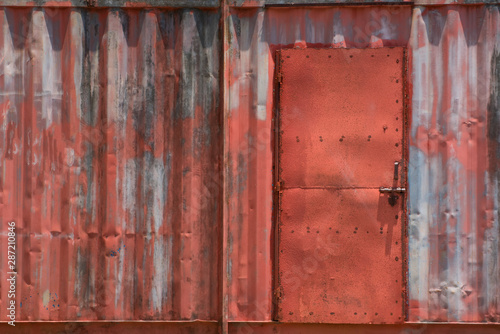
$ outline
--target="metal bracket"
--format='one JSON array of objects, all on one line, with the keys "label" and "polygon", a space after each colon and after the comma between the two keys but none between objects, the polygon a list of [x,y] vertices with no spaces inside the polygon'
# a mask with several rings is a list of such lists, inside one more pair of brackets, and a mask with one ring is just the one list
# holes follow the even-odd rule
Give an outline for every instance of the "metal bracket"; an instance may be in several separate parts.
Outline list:
[{"label": "metal bracket", "polygon": [[406,192],[406,188],[398,187],[392,188],[394,187],[380,187],[379,189],[380,193],[402,193]]}]

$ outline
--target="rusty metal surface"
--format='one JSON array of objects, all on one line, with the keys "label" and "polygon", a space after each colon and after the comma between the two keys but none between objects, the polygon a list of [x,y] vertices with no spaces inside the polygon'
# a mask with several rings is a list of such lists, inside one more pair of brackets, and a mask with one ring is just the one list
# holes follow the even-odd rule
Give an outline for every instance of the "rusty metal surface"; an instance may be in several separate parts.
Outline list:
[{"label": "rusty metal surface", "polygon": [[273,145],[267,133],[272,128],[274,61],[274,51],[292,47],[375,48],[383,46],[408,46],[410,54],[409,82],[412,87],[409,172],[409,315],[411,321],[498,321],[500,299],[498,199],[498,113],[499,75],[498,66],[500,19],[498,6],[474,6],[412,7],[408,6],[368,7],[231,9],[228,18],[228,35],[225,39],[228,71],[227,75],[229,106],[227,117],[228,209],[229,240],[233,244],[229,250],[229,287],[228,306],[230,319],[269,320],[272,316],[272,289],[264,289],[272,280],[269,232],[272,228],[271,150]]},{"label": "rusty metal surface", "polygon": [[219,6],[221,0],[0,0],[0,6],[25,7],[92,7],[111,7],[120,8],[124,7],[131,8],[148,8],[171,7],[182,7],[205,8],[215,8]]},{"label": "rusty metal surface", "polygon": [[499,4],[500,0],[296,0],[292,1],[284,0],[227,0],[229,6],[236,7],[245,7],[249,8],[254,7],[282,7],[315,6],[331,6],[346,5],[344,6],[384,5],[388,4],[395,5],[395,4],[436,5],[481,4]]},{"label": "rusty metal surface", "polygon": [[[22,320],[101,319],[214,319],[218,317],[217,282],[223,282],[224,311],[229,321],[271,321],[273,305],[272,141],[274,54],[277,49],[295,47],[372,48],[407,45],[410,51],[410,83],[413,87],[409,183],[409,271],[410,321],[498,321],[500,312],[498,192],[499,183],[498,134],[500,75],[500,19],[498,6],[366,6],[298,8],[228,8],[223,41],[219,40],[219,13],[214,11],[178,10],[39,10],[30,6],[87,6],[83,1],[20,1],[8,3],[26,8],[0,10],[1,129],[0,220],[2,233],[7,220],[20,219],[23,230],[19,239],[20,301],[31,296],[38,299],[19,308]],[[225,272],[217,277],[220,212],[224,211]],[[154,6],[151,0],[122,3],[126,6]],[[4,317],[5,285],[2,277],[0,315]],[[218,111],[221,86],[226,108]],[[223,83],[219,78],[221,57],[225,63]],[[218,172],[224,156],[224,182]],[[2,234],[0,244],[3,253],[6,235]],[[60,304],[48,303],[62,295]],[[224,198],[219,192],[224,183]]]},{"label": "rusty metal surface", "polygon": [[413,86],[411,131],[410,136],[409,202],[410,280],[410,321],[500,321],[499,193],[499,115],[500,73],[499,69],[500,25],[499,6],[458,7],[415,8],[413,15],[413,33],[409,43],[411,51]]},{"label": "rusty metal surface", "polygon": [[408,333],[417,334],[452,334],[456,333],[467,334],[491,334],[498,333],[498,325],[474,324],[475,325],[455,324],[408,324],[388,325],[372,324],[362,325],[346,324],[342,325],[336,324],[307,324],[295,323],[291,324],[283,323],[260,323],[244,322],[238,323],[230,324],[229,333],[234,334],[244,334],[248,333],[263,334],[295,334],[312,333],[323,334],[338,333],[342,334],[361,333],[394,334]]},{"label": "rusty metal surface", "polygon": [[[0,9],[1,80],[0,85],[0,163],[1,231],[9,220],[17,223],[18,286],[16,300],[20,320],[139,320],[218,319],[218,223],[220,219],[219,162],[221,151],[218,105],[219,101],[219,14],[215,11],[181,10],[166,11],[51,9]],[[0,319],[6,319],[7,286],[2,274]],[[6,248],[7,233],[1,236],[2,253]],[[0,264],[6,269],[6,257],[2,257]]]},{"label": "rusty metal surface", "polygon": [[350,5],[385,4],[391,3],[398,4],[409,4],[413,3],[413,0],[296,0],[292,1],[284,0],[227,0],[230,6],[239,7],[268,7],[281,6],[285,7],[290,6],[320,6],[337,5],[341,4]]},{"label": "rusty metal surface", "polygon": [[357,50],[345,49],[318,50],[312,49],[291,49],[281,51],[279,59],[280,96],[279,103],[279,156],[280,194],[279,232],[278,250],[279,292],[278,319],[285,322],[353,323],[402,323],[404,318],[403,229],[404,193],[379,193],[380,187],[405,187],[405,177],[399,177],[403,163],[404,106],[403,73],[405,60],[402,47]]},{"label": "rusty metal surface", "polygon": [[[339,333],[369,333],[380,334],[384,333],[391,334],[411,333],[422,334],[451,334],[455,333],[468,334],[491,334],[498,333],[498,325],[490,324],[412,324],[408,323],[395,325],[366,324],[362,325],[356,324],[293,324],[270,322],[229,322],[228,333],[235,334],[271,334],[282,333],[291,334],[314,333],[320,334]],[[197,322],[185,323],[181,322],[133,321],[125,322],[39,322],[23,323],[15,327],[0,325],[3,334],[34,333],[84,334],[90,333],[95,334],[121,334],[125,333],[138,334],[146,332],[152,334],[160,333],[177,334],[189,333],[194,334],[214,334],[219,333],[217,322]]]}]

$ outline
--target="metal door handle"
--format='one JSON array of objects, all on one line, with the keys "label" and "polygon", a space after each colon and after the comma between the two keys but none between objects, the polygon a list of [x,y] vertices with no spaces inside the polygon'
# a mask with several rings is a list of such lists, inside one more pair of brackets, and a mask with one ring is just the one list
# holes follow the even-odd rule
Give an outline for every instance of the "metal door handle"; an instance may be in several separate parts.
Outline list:
[{"label": "metal door handle", "polygon": [[406,192],[406,188],[398,187],[380,187],[379,191],[381,192],[379,193],[402,193]]},{"label": "metal door handle", "polygon": [[397,160],[394,164],[394,180],[398,180],[399,164],[399,163]]}]

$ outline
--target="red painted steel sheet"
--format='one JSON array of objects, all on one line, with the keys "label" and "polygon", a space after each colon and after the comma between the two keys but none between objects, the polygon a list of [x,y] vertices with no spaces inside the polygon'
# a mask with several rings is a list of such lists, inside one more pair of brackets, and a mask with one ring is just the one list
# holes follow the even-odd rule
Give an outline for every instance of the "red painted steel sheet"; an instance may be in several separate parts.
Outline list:
[{"label": "red painted steel sheet", "polygon": [[403,109],[403,54],[401,48],[385,48],[381,49],[354,50],[348,49],[326,50],[281,50],[281,67],[282,92],[280,96],[280,130],[286,133],[282,135],[281,174],[286,189],[304,186],[371,187],[392,186],[394,174],[394,162],[402,159]]},{"label": "red painted steel sheet", "polygon": [[[284,50],[280,52],[279,148],[280,201],[278,249],[279,291],[278,319],[287,322],[350,323],[394,323],[403,322],[404,293],[403,252],[404,193],[379,193],[379,187],[405,187],[405,177],[401,176],[404,157],[404,108],[403,71],[405,62],[403,48],[381,48],[372,50],[367,49],[353,53],[350,49],[296,50]],[[395,170],[395,162],[401,165]]]},{"label": "red painted steel sheet", "polygon": [[[254,290],[254,286],[269,286],[272,279],[269,232],[272,228],[271,204],[273,195],[270,163],[273,144],[267,135],[272,126],[273,102],[274,55],[276,50],[289,47],[374,48],[385,46],[407,46],[409,50],[409,83],[412,87],[409,159],[409,194],[408,198],[409,236],[409,317],[413,321],[500,321],[500,251],[498,239],[500,228],[498,212],[499,200],[499,159],[496,153],[500,140],[498,135],[500,71],[498,45],[500,15],[498,6],[470,6],[361,6],[309,8],[272,8],[254,9],[232,8],[227,18],[228,32],[225,42],[227,97],[229,101],[226,113],[227,201],[227,220],[230,241],[228,274],[229,280],[228,310],[230,319],[245,320],[271,319],[272,288]],[[247,154],[239,154],[252,147],[258,148]]]},{"label": "red painted steel sheet", "polygon": [[[220,202],[219,80],[218,31],[220,15],[216,12],[191,10],[168,11],[52,9],[31,8],[27,9],[0,9],[0,72],[0,124],[0,194],[1,232],[6,231],[7,221],[15,221],[17,226],[17,320],[146,320],[217,319],[219,312],[218,277]],[[7,257],[1,256],[0,263],[2,269],[0,318],[5,321],[8,286],[4,278]],[[0,239],[0,254],[7,250],[7,235],[3,233]]]},{"label": "red painted steel sheet", "polygon": [[226,76],[228,105],[226,113],[226,126],[225,149],[227,168],[226,177],[227,195],[228,255],[228,316],[230,320],[272,320],[273,303],[272,276],[272,205],[272,153],[273,145],[270,130],[273,126],[273,101],[274,59],[276,50],[288,47],[309,48],[320,47],[343,48],[377,48],[381,46],[406,46],[410,37],[411,17],[411,8],[402,6],[358,7],[293,8],[232,9],[227,17],[228,31],[225,42],[228,71]]},{"label": "red painted steel sheet", "polygon": [[314,324],[292,323],[275,323],[277,322],[261,323],[244,322],[240,323],[229,324],[229,333],[234,334],[302,334],[306,333],[323,334],[350,334],[354,333],[371,334],[400,334],[404,333],[423,334],[452,334],[456,333],[465,334],[494,334],[498,333],[498,326],[490,324],[411,324],[381,325],[367,324],[363,325],[357,324]]},{"label": "red painted steel sheet", "polygon": [[500,26],[499,7],[477,6],[444,6],[440,7],[418,7],[414,9],[412,35],[409,41],[412,79],[412,116],[410,133],[409,204],[409,321],[441,321],[500,322],[500,281],[499,166],[499,148],[500,81],[498,41]]}]

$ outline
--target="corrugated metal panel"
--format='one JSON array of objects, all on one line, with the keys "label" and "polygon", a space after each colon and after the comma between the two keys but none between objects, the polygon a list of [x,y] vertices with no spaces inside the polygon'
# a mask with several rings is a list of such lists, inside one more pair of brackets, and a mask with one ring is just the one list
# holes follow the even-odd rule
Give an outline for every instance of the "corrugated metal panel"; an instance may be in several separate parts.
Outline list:
[{"label": "corrugated metal panel", "polygon": [[500,72],[499,68],[500,36],[499,7],[463,7],[415,8],[413,15],[411,46],[413,89],[413,114],[410,133],[409,206],[410,275],[410,321],[500,321],[500,270],[498,193],[499,185],[499,116]]},{"label": "corrugated metal panel", "polygon": [[[384,46],[406,46],[410,48],[413,117],[411,126],[410,213],[410,321],[498,321],[500,312],[498,192],[500,145],[498,133],[500,77],[499,6],[468,6],[416,7],[404,6],[229,9],[224,45],[219,40],[219,11],[173,10],[134,10],[34,9],[29,6],[104,6],[104,1],[5,1],[0,4],[28,7],[0,10],[0,72],[0,122],[0,202],[2,233],[0,248],[6,249],[5,222],[15,218],[19,228],[19,315],[23,320],[106,319],[218,319],[220,303],[229,320],[271,320],[273,307],[272,188],[272,132],[274,52],[283,47],[325,47],[374,48]],[[225,158],[225,195],[221,204],[219,164]],[[223,84],[226,108],[223,123],[219,111],[219,89]],[[2,279],[0,317],[5,319],[6,285]],[[153,7],[153,1],[123,2],[123,6]],[[218,301],[219,279],[227,284],[227,297]],[[227,256],[227,272],[218,278],[219,259]],[[227,247],[218,253],[219,235],[228,232]],[[218,81],[221,56],[225,61],[225,82]],[[227,230],[218,231],[222,206]],[[265,325],[264,332],[274,330],[274,325]],[[1,257],[0,263],[5,269],[6,257]],[[157,2],[170,6],[171,0]]]},{"label": "corrugated metal panel", "polygon": [[272,151],[271,132],[273,115],[273,94],[274,54],[277,49],[296,47],[357,47],[406,46],[410,35],[411,8],[398,6],[386,7],[359,7],[295,9],[281,8],[257,9],[232,9],[229,18],[229,47],[226,51],[228,55],[229,80],[229,106],[227,143],[229,196],[228,210],[230,247],[229,252],[229,319],[248,320],[271,320],[273,307],[271,237],[273,228],[272,217]]},{"label": "corrugated metal panel", "polygon": [[[191,10],[168,11],[45,9],[0,9],[1,79],[0,83],[1,217],[2,230],[8,221],[15,220],[18,228],[18,289],[16,299],[21,320],[160,319],[218,319],[218,223],[220,219],[219,174],[221,149],[219,123],[219,12]],[[6,305],[7,284],[1,281],[1,305]],[[5,250],[7,237],[3,233],[0,246]],[[6,308],[1,306],[0,317],[6,319]],[[0,263],[6,269],[6,257],[2,256]]]},{"label": "corrugated metal panel", "polygon": [[154,8],[165,7],[186,7],[209,8],[219,7],[220,0],[0,0],[0,6],[11,6],[34,7],[36,6],[53,7],[116,7],[141,8],[150,7]]},{"label": "corrugated metal panel", "polygon": [[410,191],[410,249],[409,260],[410,321],[498,321],[500,304],[498,198],[498,139],[497,132],[499,81],[498,60],[500,31],[497,6],[480,6],[427,8],[417,7],[411,19],[411,7],[392,6],[388,7],[360,7],[231,9],[228,19],[229,34],[227,38],[229,113],[227,143],[229,195],[228,213],[231,247],[229,251],[229,319],[270,320],[273,290],[267,288],[272,278],[270,233],[272,229],[271,142],[268,130],[272,128],[272,98],[275,49],[293,47],[343,47],[356,48],[390,46],[408,46],[410,50],[410,79],[413,90],[409,183]]},{"label": "corrugated metal panel", "polygon": [[[278,306],[277,319],[284,322],[336,323],[404,323],[405,279],[405,265],[403,247],[406,195],[400,190],[406,186],[403,163],[406,153],[403,137],[405,133],[404,76],[406,61],[403,48],[359,49],[355,55],[346,49],[287,49],[279,51],[279,145],[278,159],[279,175],[279,202],[274,202],[279,209],[277,224],[278,234],[277,248],[280,297]],[[384,192],[393,187],[400,192]]]},{"label": "corrugated metal panel", "polygon": [[399,4],[406,3],[413,3],[413,0],[296,0],[292,1],[286,0],[227,0],[230,6],[239,7],[252,7],[275,6],[319,6],[343,4],[350,5],[384,4],[391,3]]}]

